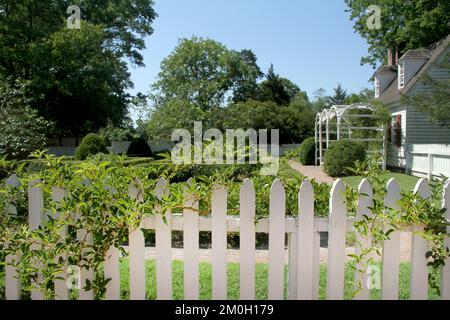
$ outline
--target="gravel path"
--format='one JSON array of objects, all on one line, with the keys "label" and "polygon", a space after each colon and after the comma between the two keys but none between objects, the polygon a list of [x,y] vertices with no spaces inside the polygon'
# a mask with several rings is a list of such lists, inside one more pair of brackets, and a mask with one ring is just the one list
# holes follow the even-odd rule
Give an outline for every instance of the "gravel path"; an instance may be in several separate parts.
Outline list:
[{"label": "gravel path", "polygon": [[[411,257],[411,233],[403,232],[401,235],[401,261],[410,261]],[[211,262],[212,249],[199,249],[199,262]],[[239,251],[240,250],[232,249],[227,250],[228,255],[226,260],[231,263],[239,263],[240,260]],[[268,250],[256,250],[256,263],[268,263]],[[183,260],[183,249],[173,248],[172,251],[172,260]],[[154,247],[146,247],[145,253],[146,259],[156,259],[156,251]],[[320,263],[327,263],[328,252],[328,248],[320,248]],[[349,246],[346,250],[346,255],[354,253],[354,248]],[[285,254],[285,262],[287,265],[288,259],[288,253],[286,249]],[[347,260],[351,259],[347,257]]]},{"label": "gravel path", "polygon": [[296,170],[302,174],[306,177],[310,179],[314,179],[318,182],[330,184],[334,183],[335,179],[329,176],[325,173],[322,170],[320,166],[305,166],[296,161],[292,160],[288,163],[292,168]]}]

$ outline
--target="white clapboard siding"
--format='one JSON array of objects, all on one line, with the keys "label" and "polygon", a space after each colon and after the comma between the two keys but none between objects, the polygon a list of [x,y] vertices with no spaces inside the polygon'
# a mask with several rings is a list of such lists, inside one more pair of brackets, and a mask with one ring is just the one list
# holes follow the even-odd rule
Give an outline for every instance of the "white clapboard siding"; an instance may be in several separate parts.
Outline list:
[{"label": "white clapboard siding", "polygon": [[[145,239],[141,229],[137,228],[136,230],[131,230],[129,236],[129,263],[130,285],[130,300],[146,300],[146,286],[145,263]],[[131,183],[128,190],[129,196],[139,202],[143,202],[143,196],[134,183]],[[115,272],[118,270],[110,270]],[[117,293],[113,295],[117,296]]]},{"label": "white clapboard siding", "polygon": [[255,249],[255,192],[253,184],[250,180],[246,179],[243,184],[240,191],[240,300],[255,300],[255,260],[256,256]]},{"label": "white clapboard siding", "polygon": [[[41,183],[41,180],[30,181],[28,187],[28,198],[29,218],[29,222],[30,230],[35,230],[41,225],[43,217],[43,210],[44,206],[43,201],[43,192],[42,188],[37,185]],[[34,288],[31,292],[31,300],[43,300],[43,294],[40,289]],[[41,244],[33,244],[31,249],[38,249]],[[38,283],[41,278],[41,274],[38,273]],[[32,281],[32,285],[39,286],[39,284]],[[38,268],[42,268],[45,266],[35,266]]]},{"label": "white clapboard siding", "polygon": [[[94,277],[94,273],[92,268],[89,269],[85,268],[81,268],[80,271],[80,279],[81,287],[79,291],[79,300],[93,300],[94,298],[94,293],[92,289],[90,290],[85,290],[84,287],[86,286],[87,280],[92,281]],[[92,235],[86,232],[86,230],[80,229],[81,230],[77,230],[77,238],[80,240],[84,240],[86,244],[92,244],[93,238],[92,240]],[[85,249],[88,250],[90,249]]]},{"label": "white clapboard siding", "polygon": [[269,237],[269,263],[268,286],[268,296],[269,300],[282,300],[284,297],[284,264],[285,242],[285,190],[280,180],[276,179],[272,184],[270,196]]},{"label": "white clapboard siding", "polygon": [[212,233],[212,298],[215,300],[227,300],[227,192],[225,188],[221,187],[216,187],[212,194],[212,227],[211,225]]},{"label": "white clapboard siding", "polygon": [[[171,238],[171,212],[158,212],[155,217],[156,221],[156,226],[155,230],[156,234],[156,272],[157,294],[157,299],[162,300],[168,300],[172,299],[172,261]],[[157,197],[161,200],[168,192],[168,184],[165,179],[161,178],[157,183],[155,190]]]},{"label": "white clapboard siding", "polygon": [[297,299],[302,300],[311,300],[315,298],[313,293],[314,287],[313,283],[315,279],[314,276],[314,238],[315,234],[314,229],[314,192],[311,184],[308,180],[304,180],[299,190],[298,203],[299,212],[298,223],[298,237],[297,272]]},{"label": "white clapboard siding", "polygon": [[[196,202],[192,195],[186,193],[183,214],[184,224],[183,237],[184,257],[183,255],[184,265],[184,299],[189,300],[199,300],[199,216],[198,211],[199,205],[197,200]],[[188,180],[188,184],[192,183]]]},{"label": "white clapboard siding", "polygon": [[[367,179],[363,179],[360,184],[358,190],[359,195],[358,196],[357,213],[356,220],[359,221],[363,220],[363,216],[371,217],[371,211],[370,209],[373,205],[373,191],[371,185]],[[355,282],[361,281],[362,288],[355,297],[356,300],[368,300],[370,296],[370,291],[367,283],[369,278],[367,272],[362,275],[355,271]],[[368,249],[371,245],[371,240],[370,236],[363,236],[357,232],[355,236],[356,242],[355,254],[359,256],[362,252],[364,250]],[[359,268],[363,267],[362,265],[358,265]]]},{"label": "white clapboard siding", "polygon": [[[450,263],[448,260],[442,270],[441,281],[441,295],[443,300],[450,300]],[[443,208],[446,208],[446,216],[450,221],[450,179],[445,185],[444,189],[443,200]],[[445,243],[446,248],[450,248],[450,238],[446,238]],[[450,227],[447,227],[447,233],[450,233]]]},{"label": "white clapboard siding", "polygon": [[[399,296],[399,282],[400,260],[400,231],[395,231],[390,234],[390,239],[385,241],[384,240],[382,251],[382,283],[381,294],[383,300],[398,300]],[[387,189],[385,197],[385,205],[389,211],[389,209],[398,210],[398,201],[401,199],[400,188],[395,179],[390,179],[387,185]],[[385,226],[386,231],[393,227],[390,226]]]},{"label": "white clapboard siding", "polygon": [[334,300],[342,300],[344,296],[345,255],[346,235],[346,208],[344,202],[345,198],[344,194],[345,190],[345,185],[339,178],[333,185],[331,192],[330,205],[329,230],[328,253],[327,291],[327,299]]},{"label": "white clapboard siding", "polygon": [[[62,254],[62,258],[65,262],[64,266],[64,270],[58,275],[58,279],[55,279],[54,283],[55,293],[55,300],[69,300],[70,291],[68,287],[67,282],[68,276],[66,271],[68,266],[67,265],[67,257]],[[64,189],[57,187],[52,187],[52,199],[58,209],[59,205],[58,204],[66,197],[66,193]],[[65,226],[60,232],[61,238],[60,240],[62,243],[67,235],[67,226]],[[55,218],[60,219],[60,212],[57,210]]]},{"label": "white clapboard siding", "polygon": [[[7,300],[19,300],[21,297],[21,283],[19,277],[18,270],[12,264],[16,264],[16,261],[18,261],[18,257],[14,255],[6,257],[5,276],[5,294]],[[6,186],[13,189],[20,187],[20,183],[19,178],[14,173],[6,182]],[[8,204],[8,214],[12,215],[16,215],[17,211],[16,207],[12,204]],[[5,247],[9,244],[5,243]]]},{"label": "white clapboard siding", "polygon": [[[427,241],[419,234],[413,232],[412,236],[411,267],[411,274],[410,297],[413,300],[425,300],[428,296],[428,272],[426,254],[428,250]],[[416,193],[424,199],[429,198],[431,194],[427,180],[423,179],[420,179],[417,184],[414,191]],[[413,226],[413,231],[418,232],[422,230],[420,226]]]}]

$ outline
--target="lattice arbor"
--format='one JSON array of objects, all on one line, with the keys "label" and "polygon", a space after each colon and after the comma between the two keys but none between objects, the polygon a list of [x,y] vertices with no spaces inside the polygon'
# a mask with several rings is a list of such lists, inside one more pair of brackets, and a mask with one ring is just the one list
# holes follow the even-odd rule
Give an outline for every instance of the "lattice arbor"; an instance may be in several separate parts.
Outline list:
[{"label": "lattice arbor", "polygon": [[368,105],[353,104],[355,105],[334,105],[329,109],[324,110],[316,115],[315,136],[316,148],[315,159],[316,165],[322,165],[325,152],[333,141],[344,139],[359,141],[365,144],[368,153],[379,153],[383,154],[383,169],[385,168],[387,152],[386,153],[385,128],[379,126],[380,116],[376,114],[375,109]]}]

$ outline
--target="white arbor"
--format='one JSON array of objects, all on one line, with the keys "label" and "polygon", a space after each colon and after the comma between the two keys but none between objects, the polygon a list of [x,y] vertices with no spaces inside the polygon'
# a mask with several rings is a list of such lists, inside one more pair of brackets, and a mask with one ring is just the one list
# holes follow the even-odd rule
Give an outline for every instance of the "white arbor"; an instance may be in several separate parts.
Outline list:
[{"label": "white arbor", "polygon": [[[354,104],[352,105],[334,105],[329,109],[324,110],[317,114],[315,126],[315,143],[316,147],[315,156],[315,165],[323,165],[324,154],[332,141],[343,139],[365,142],[371,142],[380,146],[373,150],[367,152],[381,152],[383,155],[383,169],[385,169],[386,163],[387,151],[385,137],[385,128],[377,126],[368,126],[364,124],[364,119],[374,119],[380,117],[374,113],[375,109],[368,105]],[[374,137],[361,137],[361,134],[354,134],[357,132],[380,132],[382,135],[371,135]],[[359,117],[362,121],[358,122]]]}]

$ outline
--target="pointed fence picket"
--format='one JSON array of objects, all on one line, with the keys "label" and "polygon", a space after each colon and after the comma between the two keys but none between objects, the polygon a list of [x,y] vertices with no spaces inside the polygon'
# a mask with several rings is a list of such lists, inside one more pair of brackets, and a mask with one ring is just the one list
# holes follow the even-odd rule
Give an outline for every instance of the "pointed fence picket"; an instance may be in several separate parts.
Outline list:
[{"label": "pointed fence picket", "polygon": [[[450,263],[446,262],[442,270],[441,277],[441,294],[443,300],[450,300]],[[450,219],[450,180],[448,180],[444,187],[443,200],[442,207],[446,209],[446,216],[449,221]],[[445,241],[445,246],[450,249],[450,239],[448,236]],[[450,234],[450,227],[447,227],[447,234]]]},{"label": "pointed fence picket", "polygon": [[[383,300],[397,300],[399,297],[399,283],[400,261],[400,231],[395,231],[390,234],[390,239],[385,241],[384,240],[382,251],[382,285],[381,292]],[[388,181],[385,199],[385,204],[386,210],[398,210],[398,202],[401,198],[399,185],[394,178]],[[385,227],[385,231],[389,231],[392,227],[388,225]]]},{"label": "pointed fence picket", "polygon": [[[10,255],[6,257],[5,276],[5,295],[7,300],[19,300],[21,297],[21,283],[19,278],[18,269],[12,266],[18,261],[19,257],[14,255]],[[14,173],[6,182],[6,186],[12,189],[20,188],[20,183],[19,178]],[[8,202],[8,214],[13,215],[17,215],[17,208],[12,204]],[[5,248],[9,244],[5,243]]]},{"label": "pointed fence picket", "polygon": [[[240,299],[255,299],[255,233],[260,232],[269,234],[268,299],[283,299],[287,289],[289,299],[318,300],[320,267],[320,232],[329,232],[327,286],[327,299],[343,299],[346,250],[345,236],[347,231],[352,231],[353,220],[347,217],[344,192],[346,188],[341,180],[335,182],[331,191],[329,218],[314,218],[314,193],[310,181],[304,181],[298,191],[298,217],[285,216],[285,189],[279,180],[273,181],[270,197],[269,216],[255,220],[256,203],[255,190],[252,181],[245,180],[240,191],[240,216],[227,216],[227,190],[217,186],[212,193],[212,211],[210,216],[198,216],[198,202],[187,192],[185,196],[185,208],[182,214],[172,214],[157,206],[155,215],[144,218],[139,228],[130,231],[129,242],[130,300],[146,300],[145,245],[143,230],[156,230],[156,277],[157,299],[172,299],[172,270],[171,231],[184,231],[184,298],[189,299],[199,299],[199,232],[212,231],[212,299],[227,299],[227,232],[240,232]],[[390,300],[399,298],[400,236],[400,232],[396,231],[383,243],[381,289],[382,299]],[[428,294],[428,275],[426,254],[428,245],[419,234],[413,234],[411,272],[411,287],[410,298],[415,299],[426,299]],[[111,279],[107,285],[105,299],[120,300],[120,253],[118,248],[111,247],[106,255],[104,267],[105,277]],[[37,229],[44,219],[43,191],[38,180],[28,183],[29,225],[32,230]],[[373,196],[371,185],[365,180],[360,183],[357,216],[359,221],[365,215],[370,216]],[[15,268],[7,263],[5,270],[5,290],[7,300],[19,300],[21,288]],[[388,181],[385,198],[385,210],[397,210],[400,197],[400,188],[394,179]],[[447,263],[442,269],[441,284],[441,299],[450,299],[450,267]],[[68,276],[64,271],[55,282],[56,299],[69,299],[69,291],[65,282]],[[426,180],[419,180],[414,191],[424,199],[430,198],[430,189]],[[168,194],[168,182],[161,178],[153,191],[159,200]],[[132,183],[128,191],[131,198],[138,202],[143,202],[142,190]],[[59,188],[53,188],[52,199],[56,204],[56,216],[58,216],[58,203],[64,199],[65,191]],[[369,239],[357,234],[356,238],[361,245],[355,248],[357,254],[372,244]],[[285,289],[285,239],[286,233],[289,241],[288,249],[289,259],[287,285]],[[444,187],[443,207],[450,208],[450,181]],[[362,281],[363,289],[356,298],[368,300],[367,273]],[[94,276],[92,270],[81,269],[81,285]],[[79,299],[93,300],[93,292],[80,289]],[[20,187],[18,178],[13,176],[6,182],[11,188]],[[77,236],[92,241],[91,236],[83,230],[78,230]],[[42,291],[35,289],[32,293],[32,299],[43,299]],[[11,203],[7,209],[11,215],[16,213],[15,207]],[[419,226],[409,226],[407,230],[420,231]],[[62,230],[61,242],[67,234],[67,230]],[[21,257],[5,257],[10,262]],[[446,238],[446,246],[450,247],[450,240]],[[446,216],[450,217],[450,209]]]},{"label": "pointed fence picket", "polygon": [[[371,211],[370,209],[373,205],[373,191],[371,185],[367,179],[363,179],[360,184],[358,190],[358,199],[356,221],[362,221],[364,218],[364,216],[369,217],[371,216]],[[369,300],[370,291],[367,284],[368,278],[368,273],[370,270],[369,269],[362,274],[355,272],[355,283],[361,282],[361,289],[355,297],[356,300]],[[356,239],[355,254],[359,256],[366,250],[371,247],[371,240],[370,236],[364,236],[356,232],[355,241]],[[369,267],[362,265],[368,260],[364,259],[365,261],[361,264],[357,266],[359,270]]]},{"label": "pointed fence picket", "polygon": [[328,262],[327,285],[327,299],[334,300],[342,300],[344,297],[344,286],[345,264],[346,232],[346,209],[344,201],[345,184],[339,178],[333,185],[331,192],[330,205],[329,231],[328,248]]},{"label": "pointed fence picket", "polygon": [[250,180],[246,179],[243,184],[240,191],[240,300],[255,300],[255,260],[256,256],[255,249],[255,192],[253,184]]},{"label": "pointed fence picket", "polygon": [[[424,300],[428,298],[428,272],[426,255],[428,248],[426,240],[419,234],[424,229],[420,226],[413,226],[411,257],[411,273],[410,296],[411,300]],[[418,194],[421,198],[425,199],[429,198],[431,194],[428,182],[424,179],[420,179],[417,183],[414,192]]]},{"label": "pointed fence picket", "polygon": [[[155,229],[156,231],[156,272],[157,294],[157,299],[162,300],[168,300],[172,299],[172,270],[171,229],[171,212],[161,212],[161,208],[155,217],[156,223]],[[168,183],[165,179],[161,178],[156,185],[155,192],[158,198],[161,199],[168,194]]]},{"label": "pointed fence picket", "polygon": [[217,186],[212,195],[212,224],[211,228],[212,232],[212,298],[216,300],[225,300],[227,297],[227,192],[225,188]]}]

